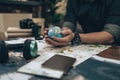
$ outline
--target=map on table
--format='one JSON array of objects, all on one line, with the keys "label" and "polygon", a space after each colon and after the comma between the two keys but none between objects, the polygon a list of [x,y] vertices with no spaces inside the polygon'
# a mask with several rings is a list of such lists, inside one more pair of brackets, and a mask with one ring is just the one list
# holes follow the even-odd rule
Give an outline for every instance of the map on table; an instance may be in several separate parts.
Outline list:
[{"label": "map on table", "polygon": [[56,78],[58,79],[62,77],[64,73],[63,71],[56,70],[45,68],[44,69],[41,65],[47,60],[53,56],[57,54],[66,56],[76,58],[76,61],[74,65],[72,66],[74,67],[79,64],[91,57],[94,56],[104,50],[110,47],[111,46],[103,45],[87,45],[71,46],[71,45],[64,47],[55,47],[48,45],[43,42],[40,42],[39,40],[38,44],[39,50],[39,54],[40,56],[34,60],[25,65],[18,69],[18,72],[21,72],[31,74],[43,76],[49,77]]}]

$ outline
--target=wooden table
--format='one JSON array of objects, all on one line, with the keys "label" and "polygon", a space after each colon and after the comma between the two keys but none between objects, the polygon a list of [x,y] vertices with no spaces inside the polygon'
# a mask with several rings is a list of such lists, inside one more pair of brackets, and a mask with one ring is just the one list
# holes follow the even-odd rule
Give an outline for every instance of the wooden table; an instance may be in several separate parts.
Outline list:
[{"label": "wooden table", "polygon": [[[80,63],[79,59],[78,62],[74,67],[74,68],[69,71],[67,75],[66,73],[60,80],[75,80],[76,77],[76,80],[82,80],[86,79],[93,80],[120,80],[120,62],[119,64],[120,58],[120,46],[114,46],[112,47],[104,45],[86,45],[73,46],[61,47],[57,48],[47,45],[43,42],[42,45],[40,42],[39,47],[39,54],[41,55],[45,52],[54,52],[58,54],[68,55],[69,54],[74,53],[74,51],[78,50],[78,49],[82,52],[91,54],[92,52],[92,56],[88,58],[87,57],[85,61],[82,61]],[[9,60],[8,62],[4,64],[0,64],[0,80],[55,80],[57,79],[43,77],[41,76],[36,76],[22,73],[18,73],[17,70],[19,68],[24,65],[28,63],[30,61],[25,60],[22,56],[22,52],[15,52],[11,51],[13,52],[9,52]],[[101,57],[106,58],[118,61],[119,62],[115,63],[103,61],[98,60],[93,57],[97,55],[96,54]],[[104,69],[108,71],[107,73],[110,73],[109,75],[103,73],[105,72]],[[112,66],[115,69],[111,70],[107,70],[107,69],[111,69]],[[82,60],[82,56],[78,56],[77,58],[81,58],[81,60]],[[112,76],[112,72],[117,74]],[[99,72],[101,70],[102,70],[104,71]],[[44,47],[43,46],[43,44],[45,44]],[[96,53],[99,52],[100,54]],[[100,70],[96,70],[98,69],[100,69]],[[99,66],[100,66],[100,68],[98,67]],[[40,47],[41,45],[42,47]],[[89,46],[89,48],[87,47]],[[74,50],[75,48],[76,50]],[[82,49],[83,51],[81,51]],[[72,56],[71,54],[70,56]],[[109,66],[107,66],[108,64]],[[110,68],[108,67],[110,66]],[[106,49],[108,50],[105,50]],[[106,51],[103,51],[104,50]]]}]

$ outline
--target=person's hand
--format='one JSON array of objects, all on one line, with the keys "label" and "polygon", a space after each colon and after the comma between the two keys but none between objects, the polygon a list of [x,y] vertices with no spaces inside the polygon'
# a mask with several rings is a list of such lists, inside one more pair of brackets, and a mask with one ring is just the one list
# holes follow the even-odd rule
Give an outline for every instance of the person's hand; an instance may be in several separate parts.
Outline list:
[{"label": "person's hand", "polygon": [[46,43],[47,43],[54,46],[64,46],[68,44],[73,38],[74,37],[74,33],[72,32],[73,31],[67,28],[63,28],[61,34],[65,37],[61,38],[58,38],[54,36],[53,35],[50,39],[47,35],[49,28],[45,28],[45,39]]}]

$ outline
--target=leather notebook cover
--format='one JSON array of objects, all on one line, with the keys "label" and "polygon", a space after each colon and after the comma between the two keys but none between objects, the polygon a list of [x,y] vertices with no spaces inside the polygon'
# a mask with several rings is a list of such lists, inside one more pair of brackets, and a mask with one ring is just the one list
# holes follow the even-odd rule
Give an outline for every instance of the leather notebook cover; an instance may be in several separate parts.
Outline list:
[{"label": "leather notebook cover", "polygon": [[120,46],[113,46],[103,51],[96,55],[103,57],[113,59],[120,60]]},{"label": "leather notebook cover", "polygon": [[55,55],[49,59],[42,64],[42,67],[51,69],[58,70],[66,72],[70,69],[75,62],[77,60],[74,58],[60,55]]}]

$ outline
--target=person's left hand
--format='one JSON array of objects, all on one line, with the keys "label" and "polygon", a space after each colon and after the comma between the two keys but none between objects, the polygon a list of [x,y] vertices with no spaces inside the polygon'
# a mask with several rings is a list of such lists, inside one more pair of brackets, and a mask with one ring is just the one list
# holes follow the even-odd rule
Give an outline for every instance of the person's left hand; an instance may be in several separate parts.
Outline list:
[{"label": "person's left hand", "polygon": [[65,37],[61,38],[59,38],[54,36],[53,35],[50,39],[47,35],[49,29],[47,27],[45,30],[45,41],[49,44],[55,46],[64,46],[68,44],[73,38],[74,36],[74,32],[73,34],[72,30],[68,29],[67,28],[63,29],[61,34]]}]

